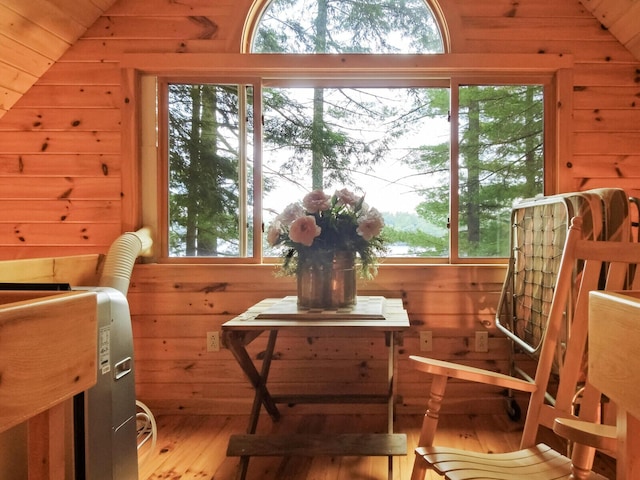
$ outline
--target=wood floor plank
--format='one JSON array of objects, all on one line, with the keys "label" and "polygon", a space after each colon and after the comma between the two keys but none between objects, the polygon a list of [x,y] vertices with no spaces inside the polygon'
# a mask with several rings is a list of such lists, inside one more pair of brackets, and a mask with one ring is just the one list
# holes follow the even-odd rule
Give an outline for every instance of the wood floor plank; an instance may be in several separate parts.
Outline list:
[{"label": "wood floor plank", "polygon": [[[144,479],[151,479],[155,471],[161,469],[164,462],[171,458],[171,453],[175,448],[175,444],[180,440],[169,441],[170,438],[177,437],[181,434],[187,436],[194,427],[190,419],[173,416],[161,416],[156,419],[157,434],[156,439],[156,445],[153,451],[143,457],[139,457],[139,478]],[[173,444],[173,447],[168,447]],[[181,443],[188,443],[184,441]]]},{"label": "wood floor plank", "polygon": [[208,476],[200,477],[195,477],[201,480],[202,478],[211,479],[235,479],[239,459],[226,456],[226,450],[228,442],[231,435],[246,428],[247,419],[242,417],[234,416],[230,416],[225,419],[224,427],[219,431],[219,435],[210,442],[206,454],[196,460],[192,466],[194,471],[206,471]]},{"label": "wood floor plank", "polygon": [[[140,464],[139,480],[235,480],[239,458],[225,456],[230,435],[246,432],[247,416],[204,416],[174,415],[157,417],[158,432],[156,447]],[[387,457],[351,457],[325,456],[321,457],[255,457],[251,459],[246,480],[387,480]],[[437,444],[479,451],[505,452],[518,448],[522,426],[509,420],[505,415],[442,415],[436,439]],[[287,411],[278,422],[273,423],[266,415],[261,418],[257,429],[258,433],[313,433],[386,432],[385,416],[371,415],[298,415]],[[408,455],[394,458],[394,480],[406,480],[410,478],[414,459],[413,448],[417,444],[422,415],[398,415],[395,424],[395,432],[407,434]],[[598,468],[600,472],[615,479],[615,462],[607,458],[599,459]],[[442,480],[435,473],[428,472],[425,480]]]},{"label": "wood floor plank", "polygon": [[[227,457],[224,453],[226,449],[229,437],[245,425],[244,418],[240,419],[236,416],[221,417],[222,421],[216,435],[212,435],[206,445],[205,450],[191,465],[189,470],[189,474],[181,479],[192,479],[233,478],[236,466],[232,459]],[[223,464],[229,459],[229,467],[223,468]],[[217,476],[222,472],[227,476]]]},{"label": "wood floor plank", "polygon": [[[491,452],[515,450],[519,448],[519,437],[522,431],[522,424],[513,422],[506,416],[499,416],[479,415],[472,417],[471,422],[477,437],[481,451]],[[518,435],[511,435],[514,431]]]},{"label": "wood floor plank", "polygon": [[[193,459],[190,454],[197,443],[198,424],[193,421],[195,419],[185,422],[185,429],[175,429],[170,436],[164,436],[162,430],[158,429],[158,443],[160,448],[159,453],[163,460],[160,466],[149,476],[149,480],[168,479],[177,479],[181,478],[184,469],[188,468]],[[183,448],[188,442],[189,448]]]},{"label": "wood floor plank", "polygon": [[[232,431],[238,428],[242,428],[243,419],[239,417],[209,416],[187,416],[183,419],[174,416],[169,418],[169,422],[164,423],[165,419],[161,417],[162,421],[158,421],[158,430],[155,457],[149,456],[142,467],[138,477],[150,480],[173,478],[182,480],[188,478],[203,478],[202,476],[193,476],[193,468],[200,470],[198,462],[205,462],[207,466],[205,470],[211,467],[211,475],[205,478],[213,478],[214,472],[213,468],[223,462],[226,458],[223,447],[219,451],[209,448],[210,444],[216,441],[221,445],[227,441]],[[225,431],[224,426],[229,423],[228,419],[232,419],[233,425]]]}]

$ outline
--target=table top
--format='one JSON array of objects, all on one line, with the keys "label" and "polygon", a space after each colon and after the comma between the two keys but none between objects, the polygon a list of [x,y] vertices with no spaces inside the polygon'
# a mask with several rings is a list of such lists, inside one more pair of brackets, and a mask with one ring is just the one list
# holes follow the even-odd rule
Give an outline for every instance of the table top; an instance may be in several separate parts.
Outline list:
[{"label": "table top", "polygon": [[[372,314],[368,317],[366,308],[357,307],[352,316],[347,312],[308,312],[300,311],[285,313],[280,316],[273,313],[278,311],[278,307],[284,301],[290,301],[296,297],[274,298],[267,298],[256,304],[240,315],[221,325],[223,330],[254,330],[302,328],[308,327],[321,328],[359,328],[388,331],[399,331],[407,329],[410,325],[407,313],[403,306],[401,299],[392,299],[381,297],[364,297],[358,296],[356,305],[361,306],[374,303],[381,299],[381,315]],[[260,318],[260,314],[269,313],[266,318]]]}]

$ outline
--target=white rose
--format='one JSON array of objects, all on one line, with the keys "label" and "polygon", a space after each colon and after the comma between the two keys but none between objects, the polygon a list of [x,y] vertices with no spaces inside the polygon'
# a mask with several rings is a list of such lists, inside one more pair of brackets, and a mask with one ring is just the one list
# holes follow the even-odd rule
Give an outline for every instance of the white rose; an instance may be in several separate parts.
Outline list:
[{"label": "white rose", "polygon": [[356,232],[366,240],[369,241],[376,236],[379,235],[384,225],[384,221],[382,216],[376,208],[371,208],[357,219],[358,225]]}]

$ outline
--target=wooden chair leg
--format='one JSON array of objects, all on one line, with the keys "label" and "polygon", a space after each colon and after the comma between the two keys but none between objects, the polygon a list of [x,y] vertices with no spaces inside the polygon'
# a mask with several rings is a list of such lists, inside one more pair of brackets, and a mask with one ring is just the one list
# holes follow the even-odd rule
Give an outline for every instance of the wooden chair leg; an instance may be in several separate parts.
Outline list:
[{"label": "wooden chair leg", "polygon": [[444,376],[435,376],[432,380],[432,384],[426,412],[423,418],[423,422],[418,446],[432,446],[439,419],[439,414],[444,396],[448,378]]},{"label": "wooden chair leg", "polygon": [[[439,418],[439,414],[444,396],[448,379],[446,376],[433,376],[432,383],[427,408],[423,420],[418,446],[432,446],[433,444]],[[411,480],[423,480],[425,476],[428,465],[426,461],[418,454],[416,454]]]},{"label": "wooden chair leg", "polygon": [[576,480],[585,480],[590,478],[592,472],[591,468],[593,459],[596,451],[591,447],[576,444],[573,448],[574,451],[572,455],[572,478]]},{"label": "wooden chair leg", "polygon": [[414,464],[411,477],[411,480],[424,480],[428,466],[428,464],[422,456],[416,453]]}]

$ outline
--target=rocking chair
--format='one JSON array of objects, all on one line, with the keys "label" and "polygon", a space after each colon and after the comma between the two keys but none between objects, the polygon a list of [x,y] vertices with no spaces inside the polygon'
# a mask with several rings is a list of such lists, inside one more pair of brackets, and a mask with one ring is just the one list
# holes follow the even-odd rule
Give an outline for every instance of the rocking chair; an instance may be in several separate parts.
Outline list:
[{"label": "rocking chair", "polygon": [[[432,469],[449,480],[476,479],[518,479],[545,480],[569,478],[582,479],[604,479],[591,471],[595,452],[593,447],[575,444],[570,458],[546,445],[536,442],[541,427],[553,429],[556,418],[577,418],[573,413],[574,400],[585,379],[584,362],[587,341],[589,292],[598,289],[604,267],[607,271],[606,289],[622,290],[629,287],[628,264],[640,263],[640,244],[625,242],[588,241],[581,239],[581,218],[575,217],[569,229],[550,309],[549,318],[533,380],[517,378],[499,373],[416,356],[410,357],[418,370],[433,375],[427,410],[424,417],[411,480],[424,479],[427,469]],[[440,410],[449,378],[479,382],[530,394],[520,450],[501,454],[479,453],[433,445]],[[568,307],[573,313],[563,360],[558,373],[559,379],[555,401],[551,404],[545,397],[552,371],[564,315]],[[579,419],[591,422],[599,421],[601,394],[587,381],[579,408]],[[578,260],[584,260],[575,286],[575,266]],[[620,257],[617,263],[612,262],[613,252]]]}]

